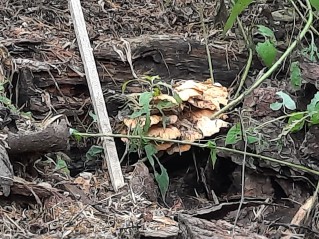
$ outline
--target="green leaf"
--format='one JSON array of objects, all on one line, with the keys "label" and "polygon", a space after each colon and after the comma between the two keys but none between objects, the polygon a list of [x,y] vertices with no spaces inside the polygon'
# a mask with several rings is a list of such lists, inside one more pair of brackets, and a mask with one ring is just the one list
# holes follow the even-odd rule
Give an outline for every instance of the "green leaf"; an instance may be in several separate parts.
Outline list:
[{"label": "green leaf", "polygon": [[302,82],[301,71],[299,66],[299,62],[295,61],[297,62],[292,62],[291,66],[290,67],[290,81],[292,85],[292,87],[296,89],[300,89]]},{"label": "green leaf", "polygon": [[152,96],[153,96],[151,92],[145,92],[141,94],[139,98],[139,102],[140,106],[149,106],[151,99],[152,101]]},{"label": "green leaf", "polygon": [[57,158],[57,163],[55,169],[56,170],[60,172],[62,172],[66,175],[70,175],[70,172],[65,161],[63,160],[61,156],[58,155]]},{"label": "green leaf", "polygon": [[[289,95],[281,91],[279,92],[277,92],[276,95],[278,95],[282,100],[282,105],[286,108],[291,110],[295,110],[296,109],[296,105],[295,103]],[[271,105],[273,105],[272,103]]]},{"label": "green leaf", "polygon": [[231,29],[233,25],[236,20],[236,19],[241,13],[244,10],[254,1],[252,0],[237,0],[231,11],[231,13],[225,24],[223,32],[224,35],[229,29]]},{"label": "green leaf", "polygon": [[143,76],[142,79],[149,80],[147,81],[154,82],[155,80],[159,80],[161,78],[157,75],[155,76],[151,76],[145,75],[147,76]]},{"label": "green leaf", "polygon": [[70,131],[70,135],[74,136],[74,137],[78,142],[82,140],[82,136],[81,136],[79,131],[75,129],[71,128],[70,127],[69,133]]},{"label": "green leaf", "polygon": [[308,104],[307,108],[308,114],[309,112],[311,124],[318,124],[319,122],[319,103],[318,105],[319,99],[319,92],[317,92],[314,96],[310,103]]},{"label": "green leaf", "polygon": [[275,102],[275,103],[270,104],[270,108],[275,111],[279,110],[279,108],[280,110],[283,104],[279,102]]},{"label": "green leaf", "polygon": [[92,145],[91,147],[86,154],[86,156],[87,160],[95,160],[103,151],[103,147],[95,145]]},{"label": "green leaf", "polygon": [[130,118],[136,118],[141,116],[147,113],[149,111],[145,109],[141,109],[141,110],[135,112],[130,115]]},{"label": "green leaf", "polygon": [[248,135],[247,138],[248,145],[249,144],[253,144],[259,141],[259,138],[255,136]]},{"label": "green leaf", "polygon": [[217,160],[217,155],[216,144],[215,142],[210,140],[211,141],[208,141],[206,145],[207,145],[207,146],[210,150],[210,157],[212,161],[212,163],[213,169]]},{"label": "green leaf", "polygon": [[161,111],[161,110],[166,109],[170,109],[176,106],[177,105],[172,102],[167,100],[162,100],[158,102],[155,107]]},{"label": "green leaf", "polygon": [[181,104],[183,102],[179,95],[175,92],[173,94],[173,98],[178,102],[176,103]]},{"label": "green leaf", "polygon": [[146,156],[149,161],[151,165],[154,169],[155,172],[155,166],[153,157],[157,152],[157,150],[154,145],[149,144],[144,147],[144,148],[146,155]]},{"label": "green leaf", "polygon": [[4,96],[0,96],[0,102],[6,105],[7,106],[11,105],[11,100],[8,98]]},{"label": "green leaf", "polygon": [[[150,163],[152,167],[154,172],[155,180],[157,181],[162,197],[162,198],[165,203],[165,197],[168,189],[169,183],[169,177],[165,168],[160,162],[157,158],[155,154],[157,153],[157,150],[154,145],[149,144],[144,147],[144,148],[146,155],[146,156]],[[156,158],[157,162],[160,167],[161,172],[160,174],[156,171],[155,166],[154,158]]]},{"label": "green leaf", "polygon": [[160,167],[161,173],[159,174],[154,170],[155,172],[154,177],[155,175],[155,180],[156,180],[159,186],[159,187],[163,201],[165,202],[165,199],[166,195],[169,185],[169,177],[167,171],[163,165],[157,160],[158,163]]},{"label": "green leaf", "polygon": [[277,50],[273,43],[270,42],[270,40],[266,40],[265,42],[257,44],[256,49],[258,55],[266,66],[269,67],[271,67],[275,61],[276,59],[277,54]]},{"label": "green leaf", "polygon": [[311,124],[319,124],[319,104],[317,104],[314,111],[311,113],[310,114],[311,117],[310,118]]},{"label": "green leaf", "polygon": [[311,5],[317,10],[315,11],[319,11],[319,0],[310,0]]},{"label": "green leaf", "polygon": [[290,132],[292,132],[292,133],[300,131],[304,126],[305,122],[305,119],[301,119],[304,117],[304,114],[295,114],[291,116],[290,116],[288,120],[288,126],[292,127],[290,128]]},{"label": "green leaf", "polygon": [[258,28],[258,32],[266,38],[270,39],[270,41],[274,44],[276,44],[276,38],[274,32],[269,28],[265,26],[261,25],[257,25]]},{"label": "green leaf", "polygon": [[226,136],[225,145],[234,144],[240,141],[242,137],[241,125],[240,123],[236,123],[235,125],[231,127]]},{"label": "green leaf", "polygon": [[317,107],[316,113],[311,114],[311,119],[310,117],[311,124],[319,124],[319,105],[315,106]]},{"label": "green leaf", "polygon": [[315,42],[314,43],[314,38],[312,38],[311,42],[307,48],[303,48],[301,51],[301,54],[312,62],[317,62],[317,61],[319,58],[319,54],[318,49]]},{"label": "green leaf", "polygon": [[155,97],[160,95],[161,93],[161,91],[159,87],[154,87],[153,90],[153,96],[155,96]]},{"label": "green leaf", "polygon": [[314,113],[315,110],[316,112],[316,105],[318,104],[319,100],[319,92],[317,92],[314,96],[310,103],[307,107],[308,112],[310,113]]}]

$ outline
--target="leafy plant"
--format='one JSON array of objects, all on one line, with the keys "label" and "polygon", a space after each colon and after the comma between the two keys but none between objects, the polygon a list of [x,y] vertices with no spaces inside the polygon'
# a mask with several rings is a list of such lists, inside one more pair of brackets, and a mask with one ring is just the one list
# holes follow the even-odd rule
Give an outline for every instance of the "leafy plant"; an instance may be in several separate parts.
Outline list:
[{"label": "leafy plant", "polygon": [[295,114],[291,116],[290,116],[288,120],[289,132],[290,132],[294,133],[299,131],[304,127],[305,121],[304,114]]},{"label": "leafy plant", "polygon": [[273,32],[270,28],[267,27],[262,25],[258,25],[258,31],[261,35],[265,37],[265,41],[261,42],[256,45],[256,52],[263,62],[267,67],[271,67],[274,63],[278,52],[275,45],[277,41]]},{"label": "leafy plant", "polygon": [[[161,193],[162,199],[165,203],[165,197],[168,189],[169,183],[169,177],[167,171],[163,165],[161,164],[159,160],[156,156],[157,151],[154,145],[148,144],[147,144],[144,149],[147,157],[154,171],[155,180],[156,180],[159,186],[160,191]],[[155,159],[160,168],[160,173],[157,172],[155,166]]]},{"label": "leafy plant", "polygon": [[277,43],[274,32],[269,28],[263,25],[257,25],[258,29],[258,32],[266,38],[268,38],[269,39],[271,43],[275,44]]},{"label": "leafy plant", "polygon": [[101,154],[103,151],[103,147],[96,145],[92,145],[86,154],[87,161],[88,160],[94,160],[98,158]]},{"label": "leafy plant", "polygon": [[226,136],[225,145],[234,144],[235,144],[241,140],[242,139],[242,135],[241,124],[239,123],[237,123],[231,127],[228,132]]},{"label": "leafy plant", "polygon": [[319,11],[319,1],[317,0],[310,0],[311,5],[317,10],[315,11]]},{"label": "leafy plant", "polygon": [[[293,133],[300,131],[304,126],[307,121],[309,125],[314,125],[319,124],[319,92],[317,92],[307,107],[307,111],[303,112],[295,112],[287,116],[288,118],[288,124],[285,126],[280,136],[285,135],[290,132]],[[292,106],[296,104],[293,101],[290,97],[284,96],[285,100],[285,103],[281,103],[280,107],[285,104],[287,104],[287,99],[288,101],[288,105]],[[279,102],[274,103],[276,107],[272,107],[276,110],[277,104],[275,104]]]},{"label": "leafy plant", "polygon": [[302,49],[301,54],[309,60],[313,62],[317,62],[319,59],[319,52],[315,42],[315,40],[312,32],[310,30],[311,37],[311,41],[308,47]]},{"label": "leafy plant", "polygon": [[274,103],[270,104],[270,108],[275,111],[276,111],[282,108],[282,107],[286,108],[290,110],[294,110],[296,109],[296,105],[294,101],[293,101],[289,95],[281,91],[276,93],[282,100],[282,102],[278,102],[278,101]]},{"label": "leafy plant", "polygon": [[[235,144],[243,139],[241,124],[239,122],[237,123],[231,127],[226,136],[225,145]],[[248,128],[245,133],[246,133],[247,139],[247,143],[249,144],[253,144],[259,141],[259,137],[255,137],[257,136],[253,135],[253,131],[250,131]]]},{"label": "leafy plant", "polygon": [[216,142],[215,142],[211,140],[209,140],[206,145],[208,146],[206,147],[210,149],[210,157],[212,161],[212,165],[214,169],[215,165],[215,164],[217,160],[217,155]]},{"label": "leafy plant", "polygon": [[318,105],[319,99],[319,92],[317,92],[314,96],[310,103],[307,107],[307,110],[310,117],[310,123],[313,124],[318,124],[319,122],[319,103]]},{"label": "leafy plant", "polygon": [[70,128],[69,132],[71,136],[73,136],[78,142],[81,141],[83,136],[81,134],[78,130],[71,128]]},{"label": "leafy plant", "polygon": [[300,89],[302,82],[301,71],[299,66],[299,62],[295,61],[296,62],[292,62],[290,68],[290,82],[293,88],[298,89]]},{"label": "leafy plant", "polygon": [[69,176],[70,174],[70,172],[67,165],[65,161],[62,157],[62,156],[58,154],[57,157],[57,162],[55,168],[55,170],[59,171]]},{"label": "leafy plant", "polygon": [[231,29],[236,20],[236,19],[242,12],[243,11],[254,1],[252,0],[238,0],[234,2],[236,3],[235,4],[232,8],[231,13],[225,24],[223,32],[224,34],[230,29]]}]

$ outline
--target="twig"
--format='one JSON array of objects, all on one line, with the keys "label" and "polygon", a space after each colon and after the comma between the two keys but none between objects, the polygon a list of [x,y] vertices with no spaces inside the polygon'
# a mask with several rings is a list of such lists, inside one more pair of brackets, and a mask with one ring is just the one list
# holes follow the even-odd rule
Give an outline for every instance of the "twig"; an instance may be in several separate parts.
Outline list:
[{"label": "twig", "polygon": [[[292,4],[299,15],[303,20],[305,22],[307,22],[307,20],[304,16],[300,11],[296,4],[293,0],[290,0],[291,4]],[[311,29],[315,34],[319,36],[319,32],[312,26],[310,27]]]},{"label": "twig", "polygon": [[248,143],[246,131],[244,127],[242,116],[239,112],[239,114],[241,125],[241,131],[243,136],[244,144],[244,151],[242,166],[241,185],[241,197],[239,205],[237,211],[235,221],[233,227],[232,233],[232,237],[234,237],[235,233],[236,224],[237,224],[242,206],[244,202],[245,194],[245,173],[246,159],[246,155]]},{"label": "twig", "polygon": [[214,84],[215,80],[214,82],[213,69],[212,62],[210,53],[209,48],[208,41],[208,37],[205,24],[204,22],[203,9],[203,3],[202,1],[202,5],[199,10],[201,24],[202,24],[204,38],[205,40],[205,44],[208,61],[210,74],[210,75],[212,83]]},{"label": "twig", "polygon": [[[242,22],[238,16],[237,18],[237,22],[239,27],[241,31],[246,44],[246,48],[247,46],[249,50],[249,55],[248,60],[241,78],[240,83],[237,90],[235,95],[234,98],[237,98],[241,91],[245,82],[250,68],[252,63],[253,53],[252,49],[251,49],[247,34],[246,33],[244,28]],[[234,0],[232,0],[232,4],[234,5],[235,4]]]},{"label": "twig", "polygon": [[[180,144],[185,144],[197,147],[205,148],[209,148],[210,147],[206,144],[198,143],[187,141],[176,140],[159,138],[157,137],[151,137],[135,135],[112,134],[95,134],[85,133],[73,132],[73,135],[83,137],[105,137],[124,138],[133,139],[148,140],[153,141],[168,142]],[[252,153],[251,153],[229,148],[217,146],[216,149],[222,151],[230,152],[232,153],[244,155],[257,158],[268,161],[291,167],[306,172],[316,175],[319,175],[319,171],[314,170],[303,166],[288,162],[287,162],[273,158]]]}]

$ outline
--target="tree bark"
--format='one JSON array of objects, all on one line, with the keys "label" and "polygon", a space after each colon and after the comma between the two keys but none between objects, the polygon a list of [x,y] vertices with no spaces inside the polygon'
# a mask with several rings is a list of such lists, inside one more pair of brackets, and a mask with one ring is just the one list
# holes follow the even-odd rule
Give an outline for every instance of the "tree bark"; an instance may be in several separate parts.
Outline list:
[{"label": "tree bark", "polygon": [[39,153],[55,152],[68,150],[69,146],[69,130],[65,120],[62,120],[60,124],[55,124],[51,125],[44,129],[40,131],[32,132],[20,132],[16,134],[12,133],[8,133],[7,144],[8,142],[9,149],[7,149],[9,155],[13,155],[18,154],[34,152]]},{"label": "tree bark", "polygon": [[[180,36],[170,35],[136,37],[125,41],[110,41],[95,43],[94,54],[103,90],[110,95],[120,94],[124,83],[134,78],[134,72],[137,76],[148,75],[159,75],[161,80],[170,84],[172,80],[189,79],[203,81],[210,77],[205,45],[198,41],[184,38]],[[13,59],[19,70],[19,78],[17,82],[19,90],[18,97],[20,106],[25,105],[35,116],[47,113],[52,110],[69,115],[80,115],[84,113],[83,109],[90,104],[84,72],[79,58],[74,59],[73,63],[60,62],[53,58],[49,63],[33,59],[18,58]],[[215,80],[225,86],[230,86],[246,63],[246,56],[237,52],[227,50],[226,45],[216,43],[210,48]],[[40,45],[42,42],[27,42],[25,40],[20,42],[6,43],[6,47],[15,55],[16,49],[30,51],[30,45]],[[141,81],[135,81],[127,85],[126,93],[141,92]],[[116,110],[118,106],[113,102],[107,102],[109,111]],[[132,67],[128,64],[132,61]]]}]

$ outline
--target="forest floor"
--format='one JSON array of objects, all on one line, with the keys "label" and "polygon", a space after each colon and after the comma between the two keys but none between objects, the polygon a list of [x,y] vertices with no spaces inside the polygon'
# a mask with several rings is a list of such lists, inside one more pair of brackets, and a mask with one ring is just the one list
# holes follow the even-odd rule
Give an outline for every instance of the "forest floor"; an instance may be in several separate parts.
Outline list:
[{"label": "forest floor", "polygon": [[[14,175],[9,197],[4,190],[0,197],[0,238],[319,238],[319,205],[317,200],[319,173],[319,132],[318,93],[319,57],[318,12],[304,37],[299,39],[309,18],[306,1],[273,1],[254,1],[240,15],[240,25],[237,21],[226,34],[222,34],[230,9],[228,1],[192,1],[184,0],[162,1],[88,0],[81,2],[114,133],[127,133],[127,119],[134,110],[143,106],[143,100],[134,98],[150,89],[147,85],[151,82],[151,89],[164,98],[162,88],[177,90],[184,83],[191,84],[190,90],[198,98],[187,97],[180,112],[166,102],[162,109],[173,117],[164,117],[161,110],[148,109],[154,120],[158,118],[164,126],[152,135],[172,139],[196,139],[197,145],[182,147],[183,142],[156,145],[152,155],[145,154],[142,148],[153,149],[135,141],[120,137],[115,139],[126,185],[117,192],[113,190],[98,137],[57,137],[53,144],[59,149],[45,152],[35,149],[31,152],[21,153],[7,149]],[[1,129],[4,143],[8,131],[34,133],[55,125],[63,131],[72,128],[79,132],[96,133],[98,129],[90,100],[81,58],[67,1],[28,0],[0,0],[0,103]],[[210,76],[205,45],[210,49],[216,85],[210,86],[207,82]],[[229,103],[239,101],[219,116],[217,121],[203,114],[214,114]],[[202,113],[195,123],[190,121],[194,108]],[[167,118],[170,130],[175,129],[168,136],[159,130],[165,130]],[[210,89],[215,97],[209,104],[205,95]],[[48,137],[34,144],[46,147]],[[250,64],[250,68],[245,77],[245,67]],[[170,104],[175,100],[165,95]],[[0,146],[0,157],[5,157]],[[207,30],[203,34],[203,23]],[[285,59],[280,58],[289,51]]]}]

